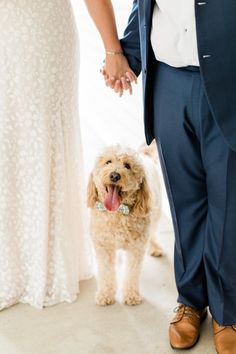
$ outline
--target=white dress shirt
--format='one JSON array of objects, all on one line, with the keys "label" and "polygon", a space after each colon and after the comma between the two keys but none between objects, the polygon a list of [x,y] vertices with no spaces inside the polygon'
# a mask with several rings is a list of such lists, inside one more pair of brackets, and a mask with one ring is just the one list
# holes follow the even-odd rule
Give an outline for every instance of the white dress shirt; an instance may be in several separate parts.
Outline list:
[{"label": "white dress shirt", "polygon": [[194,0],[157,0],[154,9],[151,34],[151,43],[156,59],[175,67],[182,67],[190,65],[199,66],[199,62],[197,49],[196,26],[195,19]]}]

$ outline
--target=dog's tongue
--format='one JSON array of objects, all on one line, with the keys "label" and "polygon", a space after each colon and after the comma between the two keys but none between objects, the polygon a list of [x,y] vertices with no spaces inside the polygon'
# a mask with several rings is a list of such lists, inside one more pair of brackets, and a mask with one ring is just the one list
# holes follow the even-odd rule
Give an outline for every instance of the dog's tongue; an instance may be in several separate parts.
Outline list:
[{"label": "dog's tongue", "polygon": [[119,207],[120,205],[119,190],[117,186],[109,186],[108,189],[107,195],[106,195],[104,203],[105,208],[110,211],[116,211]]}]

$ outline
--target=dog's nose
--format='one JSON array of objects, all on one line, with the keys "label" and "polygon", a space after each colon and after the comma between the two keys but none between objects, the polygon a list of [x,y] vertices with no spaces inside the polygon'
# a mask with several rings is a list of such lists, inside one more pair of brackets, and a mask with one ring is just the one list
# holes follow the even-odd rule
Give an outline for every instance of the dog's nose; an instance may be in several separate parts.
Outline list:
[{"label": "dog's nose", "polygon": [[116,182],[120,180],[121,179],[121,175],[120,174],[116,172],[112,172],[110,175],[110,180],[115,183]]}]

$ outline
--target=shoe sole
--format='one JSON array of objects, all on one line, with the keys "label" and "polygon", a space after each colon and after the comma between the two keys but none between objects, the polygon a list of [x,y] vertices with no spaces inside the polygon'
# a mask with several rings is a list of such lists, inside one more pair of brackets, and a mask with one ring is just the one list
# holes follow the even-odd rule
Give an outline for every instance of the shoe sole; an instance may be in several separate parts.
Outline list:
[{"label": "shoe sole", "polygon": [[[193,348],[198,342],[200,338],[200,332],[197,338],[197,339],[194,344],[189,347],[178,348],[171,345],[173,344],[170,343],[171,348],[175,350],[189,350]],[[208,311],[206,311],[206,313],[202,319],[201,320],[200,325],[206,320],[208,313]]]}]

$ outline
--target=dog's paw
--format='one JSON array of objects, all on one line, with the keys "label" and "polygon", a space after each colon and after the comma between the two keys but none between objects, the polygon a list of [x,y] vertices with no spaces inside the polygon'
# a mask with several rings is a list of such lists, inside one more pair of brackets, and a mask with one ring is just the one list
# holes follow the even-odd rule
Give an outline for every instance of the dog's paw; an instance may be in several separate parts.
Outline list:
[{"label": "dog's paw", "polygon": [[95,296],[95,300],[96,304],[100,306],[104,306],[111,305],[115,303],[115,299],[114,295],[112,295],[106,292],[97,292]]},{"label": "dog's paw", "polygon": [[161,257],[163,255],[163,251],[161,247],[155,244],[151,244],[149,250],[149,254],[154,257]]},{"label": "dog's paw", "polygon": [[130,305],[132,306],[141,304],[142,300],[142,299],[139,293],[135,291],[132,290],[130,291],[125,292],[123,301],[124,303],[125,304]]}]

